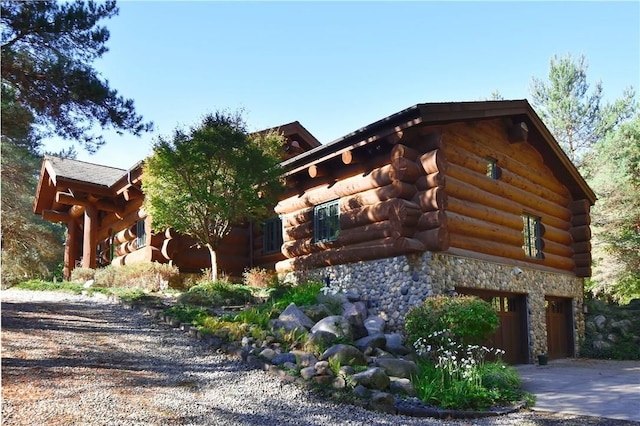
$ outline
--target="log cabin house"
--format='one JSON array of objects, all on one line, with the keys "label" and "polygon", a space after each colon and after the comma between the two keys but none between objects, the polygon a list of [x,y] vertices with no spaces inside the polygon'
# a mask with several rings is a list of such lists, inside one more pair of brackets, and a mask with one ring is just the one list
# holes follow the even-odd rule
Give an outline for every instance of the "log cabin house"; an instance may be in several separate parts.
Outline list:
[{"label": "log cabin house", "polygon": [[[502,321],[492,343],[506,350],[506,361],[527,364],[543,353],[552,358],[577,355],[579,337],[583,335],[583,278],[590,276],[590,209],[596,197],[526,100],[418,104],[357,130],[323,146],[297,122],[281,127],[287,139],[287,155],[282,164],[288,189],[274,209],[274,216],[259,226],[250,222],[238,225],[222,243],[218,255],[220,269],[238,277],[246,267],[273,268],[289,281],[311,276],[345,289],[359,292],[373,314],[384,316],[390,329],[401,329],[403,314],[429,296],[440,294],[476,294],[493,304]],[[170,231],[151,234],[150,219],[142,209],[141,162],[128,171],[47,156],[43,164],[34,210],[48,220],[65,222],[69,230],[65,254],[65,274],[77,264],[87,267],[145,261],[171,262],[186,272],[208,267],[208,252],[193,247],[193,241]]]}]

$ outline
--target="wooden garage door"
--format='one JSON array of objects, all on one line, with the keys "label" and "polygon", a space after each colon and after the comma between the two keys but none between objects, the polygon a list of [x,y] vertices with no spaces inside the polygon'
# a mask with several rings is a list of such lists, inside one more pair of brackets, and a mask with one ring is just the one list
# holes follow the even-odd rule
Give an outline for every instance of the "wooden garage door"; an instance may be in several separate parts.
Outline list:
[{"label": "wooden garage door", "polygon": [[545,297],[547,336],[548,355],[550,359],[565,358],[573,355],[572,313],[572,303],[571,299],[555,297]]},{"label": "wooden garage door", "polygon": [[496,348],[500,348],[504,350],[503,360],[510,364],[528,363],[528,341],[526,331],[526,296],[514,293],[503,293],[464,288],[461,288],[456,291],[461,294],[475,295],[492,304],[498,315],[500,322],[499,328],[486,344]]}]

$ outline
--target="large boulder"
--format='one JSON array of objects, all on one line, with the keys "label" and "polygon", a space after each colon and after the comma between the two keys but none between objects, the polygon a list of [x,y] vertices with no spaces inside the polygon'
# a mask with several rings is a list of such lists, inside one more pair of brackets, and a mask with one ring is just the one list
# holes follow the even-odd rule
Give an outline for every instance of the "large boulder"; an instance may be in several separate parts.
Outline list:
[{"label": "large boulder", "polygon": [[384,370],[386,374],[390,376],[409,379],[413,376],[418,374],[418,368],[416,363],[409,361],[401,359],[391,358],[381,358],[376,360],[376,365]]},{"label": "large boulder", "polygon": [[285,310],[279,315],[278,319],[282,321],[293,322],[297,323],[301,326],[307,329],[311,329],[315,323],[299,308],[294,303],[290,303]]},{"label": "large boulder", "polygon": [[302,308],[303,311],[312,321],[317,322],[324,318],[332,315],[333,314],[326,305],[322,304],[316,304]]},{"label": "large boulder", "polygon": [[283,354],[278,354],[274,357],[272,358],[271,363],[275,365],[283,365],[287,363],[288,363],[296,364],[296,357],[294,354],[290,353],[281,353]]},{"label": "large boulder", "polygon": [[385,392],[374,392],[371,397],[369,404],[369,408],[374,411],[385,413],[396,414],[395,399],[393,395]]},{"label": "large boulder", "polygon": [[378,348],[384,348],[386,344],[386,338],[384,334],[378,333],[380,334],[366,336],[359,339],[354,342],[354,346],[355,346],[364,353],[371,352]]},{"label": "large boulder", "polygon": [[291,353],[295,355],[296,359],[297,365],[301,367],[306,367],[314,365],[318,361],[316,357],[311,353],[305,351],[299,350],[292,350]]},{"label": "large boulder", "polygon": [[315,353],[319,353],[323,352],[335,342],[338,337],[334,334],[326,331],[318,330],[309,334],[309,335],[304,345],[304,350],[310,352]]},{"label": "large boulder", "polygon": [[327,332],[332,334],[336,336],[336,338],[343,338],[351,340],[353,336],[351,329],[351,326],[348,320],[342,316],[338,315],[333,315],[335,316],[330,316],[323,319],[318,322],[311,328],[311,332],[314,333],[321,331]]},{"label": "large boulder", "polygon": [[359,365],[366,365],[367,363],[366,359],[363,353],[355,347],[347,344],[339,344],[331,347],[324,352],[319,358],[321,361],[326,360],[339,363],[339,365],[348,365],[352,366]]},{"label": "large boulder", "polygon": [[593,318],[593,321],[596,327],[599,331],[603,330],[605,326],[607,320],[605,316],[600,314]]},{"label": "large boulder", "polygon": [[368,335],[368,332],[364,325],[364,317],[366,316],[366,312],[363,313],[356,304],[352,303],[345,303],[343,306],[342,315],[348,322],[351,328],[351,333],[354,339],[358,339]]},{"label": "large boulder", "polygon": [[374,367],[360,373],[357,373],[351,376],[351,379],[355,384],[363,386],[369,389],[383,390],[388,388],[390,383],[390,379],[383,369],[378,367]]},{"label": "large boulder", "polygon": [[407,395],[408,396],[413,397],[417,395],[416,389],[410,380],[406,378],[390,377],[390,391],[395,394]]},{"label": "large boulder", "polygon": [[381,333],[384,333],[385,324],[385,320],[378,316],[370,316],[365,319],[364,325],[367,330],[369,335],[373,335]]},{"label": "large boulder", "polygon": [[389,333],[384,335],[387,340],[385,348],[386,351],[397,356],[408,355],[410,352],[403,344],[403,337],[398,333]]}]

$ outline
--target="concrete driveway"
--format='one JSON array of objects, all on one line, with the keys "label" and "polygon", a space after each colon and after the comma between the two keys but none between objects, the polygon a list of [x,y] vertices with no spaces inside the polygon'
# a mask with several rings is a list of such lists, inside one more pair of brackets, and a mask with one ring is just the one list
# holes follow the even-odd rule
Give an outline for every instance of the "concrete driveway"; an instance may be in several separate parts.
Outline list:
[{"label": "concrete driveway", "polygon": [[534,394],[538,398],[533,410],[570,414],[574,414],[640,422],[640,361],[615,361],[568,358],[550,361],[546,366],[530,365],[520,365],[516,366],[522,378],[524,389]]}]

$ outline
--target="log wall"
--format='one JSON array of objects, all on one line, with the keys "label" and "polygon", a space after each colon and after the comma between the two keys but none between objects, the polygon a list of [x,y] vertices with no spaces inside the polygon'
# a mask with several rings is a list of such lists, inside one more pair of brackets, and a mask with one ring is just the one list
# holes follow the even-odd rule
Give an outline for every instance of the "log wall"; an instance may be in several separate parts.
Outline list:
[{"label": "log wall", "polygon": [[[465,124],[453,124],[443,128],[444,135],[441,145],[448,162],[446,175],[447,219],[452,248],[478,253],[480,259],[483,255],[527,262],[536,265],[575,272],[574,233],[585,234],[573,226],[574,215],[568,190],[545,164],[540,154],[527,142],[509,143],[508,130],[501,120],[475,122],[473,126]],[[523,249],[523,220],[521,216],[525,213],[541,218],[543,259],[527,258]],[[498,179],[486,176],[487,164],[486,158],[493,158],[499,168]]]},{"label": "log wall", "polygon": [[[396,145],[385,150],[378,150],[379,154],[365,161],[366,156],[350,153],[341,156],[342,163],[337,168],[358,166],[354,173],[340,180],[320,183],[310,187],[302,193],[294,194],[278,203],[274,211],[281,215],[283,226],[283,240],[282,253],[287,259],[277,261],[275,267],[279,272],[386,257],[426,250],[425,242],[414,238],[422,211],[415,199],[417,193],[416,180],[424,175],[419,152],[405,145]],[[335,241],[314,241],[313,207],[317,205],[339,198],[340,231]],[[441,160],[439,155],[425,160],[429,168]],[[333,177],[340,173],[334,172]]]},{"label": "log wall", "polygon": [[[275,211],[281,215],[284,228],[282,254],[287,259],[275,262],[279,272],[406,254],[424,250],[445,252],[449,250],[473,253],[480,259],[487,257],[524,262],[541,268],[571,272],[584,277],[589,273],[589,202],[573,202],[567,188],[554,175],[538,151],[525,141],[509,142],[509,129],[504,121],[496,119],[417,128],[391,139],[391,147],[375,158],[369,158],[355,149],[342,154],[342,168],[332,164],[336,170],[325,173],[331,179],[308,180],[276,206]],[[335,241],[314,242],[313,206],[339,198],[340,220],[340,233]],[[541,259],[527,257],[523,248],[523,213],[541,218],[543,255]],[[487,158],[493,158],[499,168],[497,180],[487,176]],[[317,171],[328,166],[317,165],[305,178],[322,175]]]}]

